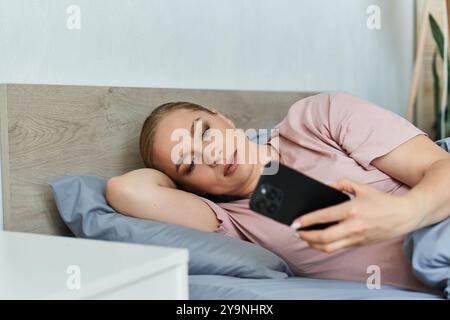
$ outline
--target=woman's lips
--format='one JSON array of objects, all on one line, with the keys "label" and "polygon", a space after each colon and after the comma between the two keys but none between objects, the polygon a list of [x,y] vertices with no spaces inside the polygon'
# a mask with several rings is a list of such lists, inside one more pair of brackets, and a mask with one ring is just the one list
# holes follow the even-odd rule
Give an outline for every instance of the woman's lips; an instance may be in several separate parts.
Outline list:
[{"label": "woman's lips", "polygon": [[238,166],[237,161],[237,150],[233,153],[232,163],[228,164],[225,165],[224,170],[224,176],[229,176],[233,174],[236,170]]}]

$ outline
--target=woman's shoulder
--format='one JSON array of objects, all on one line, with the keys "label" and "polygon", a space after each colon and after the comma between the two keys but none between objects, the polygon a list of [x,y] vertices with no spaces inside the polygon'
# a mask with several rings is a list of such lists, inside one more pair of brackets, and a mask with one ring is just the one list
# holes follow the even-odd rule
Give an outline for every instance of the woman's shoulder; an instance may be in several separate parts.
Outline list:
[{"label": "woman's shoulder", "polygon": [[310,131],[324,126],[328,126],[347,118],[355,112],[362,113],[366,115],[368,111],[375,112],[379,112],[380,107],[376,106],[372,103],[357,96],[344,91],[328,91],[308,96],[297,101],[290,106],[286,115],[283,120],[278,123],[274,128],[279,129],[284,128],[285,130],[290,129],[296,131],[306,129],[307,133],[311,133]]},{"label": "woman's shoulder", "polygon": [[312,104],[323,103],[327,104],[338,101],[342,99],[352,100],[357,99],[362,99],[357,96],[345,91],[323,91],[325,92],[315,93],[308,96],[300,99],[293,103],[290,108],[300,105],[306,107]]}]

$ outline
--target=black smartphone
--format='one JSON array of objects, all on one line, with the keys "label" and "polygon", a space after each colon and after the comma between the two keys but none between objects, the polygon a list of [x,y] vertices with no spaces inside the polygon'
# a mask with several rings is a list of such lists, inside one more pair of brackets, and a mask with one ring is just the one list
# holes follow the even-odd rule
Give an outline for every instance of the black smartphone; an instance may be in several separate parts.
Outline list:
[{"label": "black smartphone", "polygon": [[[269,172],[269,170],[273,171],[274,165],[273,161],[265,165],[265,166],[250,200],[250,209],[282,223],[289,225],[298,217],[309,212],[330,206],[338,204],[351,199],[347,194],[331,187],[283,164],[279,163],[275,163],[278,167],[277,173]],[[323,229],[336,223],[327,223],[325,224],[318,224],[302,228],[299,230],[312,230]]]}]

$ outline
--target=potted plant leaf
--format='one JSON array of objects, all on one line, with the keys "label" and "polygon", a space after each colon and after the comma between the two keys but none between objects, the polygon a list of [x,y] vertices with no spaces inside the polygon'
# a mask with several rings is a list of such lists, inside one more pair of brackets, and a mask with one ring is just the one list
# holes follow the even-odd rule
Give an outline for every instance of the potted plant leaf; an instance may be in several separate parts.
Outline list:
[{"label": "potted plant leaf", "polygon": [[[441,29],[435,18],[430,13],[429,17],[429,21],[433,37],[436,43],[436,49],[433,55],[432,66],[433,81],[434,101],[435,120],[433,125],[433,129],[436,135],[436,139],[442,139],[446,137],[450,136],[450,122],[449,99],[447,99],[447,104],[444,119],[445,119],[444,124],[444,136],[442,136],[441,119],[441,82],[437,67],[437,63],[438,55],[443,62],[444,50],[444,37]],[[447,95],[450,96],[450,81],[448,81],[446,91],[447,89]],[[448,71],[447,73],[450,77],[450,62],[446,65],[448,66]],[[446,58],[449,62],[448,56]]]}]

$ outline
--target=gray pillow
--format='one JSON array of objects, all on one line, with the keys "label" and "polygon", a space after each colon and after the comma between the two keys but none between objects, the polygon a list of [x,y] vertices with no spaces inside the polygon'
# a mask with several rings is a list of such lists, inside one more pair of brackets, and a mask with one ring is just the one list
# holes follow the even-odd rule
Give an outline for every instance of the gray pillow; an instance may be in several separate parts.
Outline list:
[{"label": "gray pillow", "polygon": [[437,144],[446,151],[449,152],[450,152],[450,137],[446,137],[448,138],[445,138],[435,141],[436,143]]},{"label": "gray pillow", "polygon": [[231,238],[220,234],[205,232],[181,226],[161,223],[149,220],[133,218],[120,214],[107,204],[105,194],[106,180],[93,176],[65,176],[48,182],[53,191],[55,201],[61,217],[76,237],[97,239],[144,244],[184,248],[189,249],[189,274],[207,274],[226,275],[247,278],[284,278],[293,275],[286,262],[269,250],[246,241]]}]

